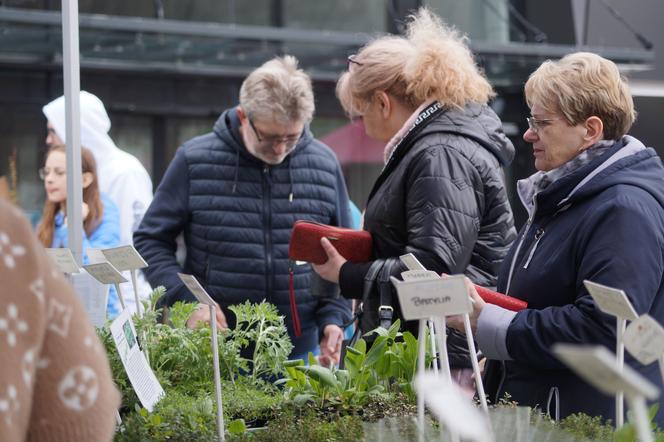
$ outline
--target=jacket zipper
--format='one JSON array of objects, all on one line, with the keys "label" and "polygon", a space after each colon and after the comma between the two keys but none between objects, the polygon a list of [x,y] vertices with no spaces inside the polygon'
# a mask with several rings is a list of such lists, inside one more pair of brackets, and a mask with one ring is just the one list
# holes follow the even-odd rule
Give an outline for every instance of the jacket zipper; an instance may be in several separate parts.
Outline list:
[{"label": "jacket zipper", "polygon": [[519,254],[525,240],[529,233],[530,228],[532,224],[537,208],[537,201],[535,197],[534,201],[532,214],[530,216],[527,221],[526,228],[521,238],[513,256],[512,261],[510,267],[506,289],[506,293],[504,294],[509,294],[510,292],[511,283],[514,271]]},{"label": "jacket zipper", "polygon": [[263,168],[263,223],[266,264],[266,299],[269,300],[272,294],[273,276],[272,238],[271,221],[271,196],[270,173],[270,167],[266,165]]},{"label": "jacket zipper", "polygon": [[523,267],[523,269],[527,269],[532,259],[538,244],[546,231],[542,228],[538,228],[535,234],[534,241],[535,239],[535,241],[532,247],[527,260]]}]

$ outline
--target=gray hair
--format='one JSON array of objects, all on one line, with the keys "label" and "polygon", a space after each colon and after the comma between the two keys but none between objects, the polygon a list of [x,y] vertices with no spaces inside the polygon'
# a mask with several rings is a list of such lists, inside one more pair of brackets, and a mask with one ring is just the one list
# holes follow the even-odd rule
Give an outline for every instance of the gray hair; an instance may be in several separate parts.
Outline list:
[{"label": "gray hair", "polygon": [[272,59],[256,69],[244,80],[240,89],[240,105],[247,116],[257,118],[277,121],[281,123],[303,122],[307,123],[311,121],[315,108],[311,79],[304,71],[298,68],[298,60],[292,56],[285,56]]}]

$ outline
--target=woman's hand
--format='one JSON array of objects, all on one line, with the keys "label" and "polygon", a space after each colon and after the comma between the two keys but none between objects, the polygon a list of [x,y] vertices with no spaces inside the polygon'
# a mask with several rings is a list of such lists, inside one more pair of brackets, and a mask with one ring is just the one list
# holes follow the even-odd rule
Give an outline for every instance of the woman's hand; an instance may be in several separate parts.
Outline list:
[{"label": "woman's hand", "polygon": [[326,263],[318,265],[312,263],[313,270],[322,278],[328,281],[339,284],[339,275],[341,266],[347,261],[342,255],[340,255],[336,249],[327,238],[323,237],[321,240],[321,244],[328,257],[328,259]]},{"label": "woman's hand", "polygon": [[[473,302],[473,308],[469,314],[471,328],[473,335],[476,333],[477,327],[477,321],[486,303],[478,294],[473,283],[467,278],[465,278],[465,282],[468,295]],[[464,319],[463,315],[457,315],[446,318],[446,325],[451,327],[460,332],[465,334]],[[445,278],[447,275],[443,275]]]}]

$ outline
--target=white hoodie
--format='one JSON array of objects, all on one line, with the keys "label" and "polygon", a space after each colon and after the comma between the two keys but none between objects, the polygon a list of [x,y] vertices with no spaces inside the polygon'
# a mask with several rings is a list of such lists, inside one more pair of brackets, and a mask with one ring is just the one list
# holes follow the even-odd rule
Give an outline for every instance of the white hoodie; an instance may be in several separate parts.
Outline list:
[{"label": "white hoodie", "polygon": [[[108,134],[111,123],[102,101],[94,95],[85,91],[80,91],[81,145],[91,150],[96,160],[100,191],[106,193],[117,206],[120,213],[120,234],[121,244],[133,244],[132,235],[139,225],[152,199],[152,183],[149,174],[136,157],[118,148]],[[66,143],[65,110],[65,97],[61,96],[43,107],[43,113],[52,125],[58,137]],[[133,292],[130,284],[122,289],[126,302],[133,305]],[[145,280],[139,284],[139,292],[143,298],[151,289]]]}]

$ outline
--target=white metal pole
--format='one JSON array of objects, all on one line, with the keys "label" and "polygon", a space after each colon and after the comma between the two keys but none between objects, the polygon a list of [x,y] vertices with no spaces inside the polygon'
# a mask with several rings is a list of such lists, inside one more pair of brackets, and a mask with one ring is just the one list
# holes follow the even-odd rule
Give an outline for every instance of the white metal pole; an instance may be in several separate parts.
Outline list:
[{"label": "white metal pole", "polygon": [[664,382],[664,355],[661,355],[658,362],[660,370],[660,373],[662,377],[662,378]]},{"label": "white metal pole", "polygon": [[446,322],[445,318],[433,318],[434,322],[434,326],[437,331],[436,337],[439,350],[441,365],[440,369],[444,378],[450,382],[452,381],[451,371],[449,361],[449,356],[447,350],[447,343]]},{"label": "white metal pole", "polygon": [[[623,338],[626,327],[626,320],[621,318],[617,317],[616,321],[617,333],[616,354],[618,367],[622,372],[624,365],[624,350],[625,350]],[[616,394],[616,428],[622,427],[624,423],[624,392],[620,392]]]},{"label": "white metal pole", "polygon": [[464,315],[464,327],[466,335],[472,364],[473,368],[476,386],[482,407],[487,416],[489,412],[487,402],[483,386],[476,349],[474,343],[470,321],[468,313]]},{"label": "white metal pole", "polygon": [[212,333],[212,344],[213,356],[214,376],[217,406],[217,420],[219,439],[221,442],[225,441],[225,433],[223,415],[222,393],[221,388],[219,361],[217,334],[216,307],[213,305],[209,305],[210,310]]},{"label": "white metal pole", "polygon": [[125,310],[126,306],[125,307],[125,302],[124,297],[122,293],[120,288],[120,284],[117,283],[113,285],[116,287],[117,294],[121,304],[122,310]]},{"label": "white metal pole", "polygon": [[435,375],[439,375],[438,374],[439,367],[442,367],[441,356],[437,350],[436,343],[436,334],[434,326],[434,321],[432,317],[428,321],[428,326],[430,334],[430,344],[432,349],[432,353],[434,356],[433,371]]},{"label": "white metal pole", "polygon": [[647,408],[645,400],[643,396],[629,397],[628,395],[628,400],[630,408],[634,414],[636,430],[637,430],[637,439],[641,442],[654,442],[654,438],[650,428]]},{"label": "white metal pole", "polygon": [[143,317],[142,316],[141,307],[139,300],[137,285],[136,273],[137,269],[133,269],[129,272],[131,273],[131,277],[134,294],[136,309],[139,318]]},{"label": "white metal pole", "polygon": [[[425,370],[426,348],[426,319],[420,319],[419,323],[418,344],[419,342],[418,363],[418,377],[423,377]],[[417,401],[418,403],[418,425],[420,438],[423,438],[424,430],[424,394],[419,392]]]},{"label": "white metal pole", "polygon": [[63,67],[65,106],[66,147],[67,190],[67,206],[68,244],[78,264],[83,265],[82,236],[83,229],[82,210],[82,190],[80,136],[80,88],[78,0],[62,0]]}]

